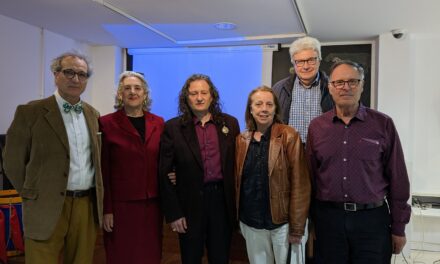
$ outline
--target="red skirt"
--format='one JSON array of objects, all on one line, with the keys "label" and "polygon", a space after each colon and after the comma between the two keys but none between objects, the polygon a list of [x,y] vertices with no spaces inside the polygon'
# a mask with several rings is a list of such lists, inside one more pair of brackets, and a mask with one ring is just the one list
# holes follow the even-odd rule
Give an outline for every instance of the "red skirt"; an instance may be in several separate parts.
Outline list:
[{"label": "red skirt", "polygon": [[107,263],[110,264],[116,263],[137,264],[159,264],[161,260],[162,248],[162,217],[160,210],[158,198],[149,200],[131,201],[119,201],[113,203],[114,224],[113,228],[113,232],[104,232],[104,239]]}]

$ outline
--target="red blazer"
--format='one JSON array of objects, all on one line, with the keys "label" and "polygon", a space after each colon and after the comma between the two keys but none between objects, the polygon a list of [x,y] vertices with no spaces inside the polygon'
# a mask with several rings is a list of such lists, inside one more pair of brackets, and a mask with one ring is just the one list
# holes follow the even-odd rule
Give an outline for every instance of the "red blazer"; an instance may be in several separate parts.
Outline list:
[{"label": "red blazer", "polygon": [[104,186],[104,213],[113,213],[112,204],[113,201],[119,201],[140,200],[159,197],[158,180],[159,145],[161,136],[164,126],[164,122],[163,118],[144,111],[146,133],[145,131],[145,142],[142,141],[137,131],[131,123],[123,110],[120,110],[116,112],[99,118],[100,130],[102,133],[102,170]]}]

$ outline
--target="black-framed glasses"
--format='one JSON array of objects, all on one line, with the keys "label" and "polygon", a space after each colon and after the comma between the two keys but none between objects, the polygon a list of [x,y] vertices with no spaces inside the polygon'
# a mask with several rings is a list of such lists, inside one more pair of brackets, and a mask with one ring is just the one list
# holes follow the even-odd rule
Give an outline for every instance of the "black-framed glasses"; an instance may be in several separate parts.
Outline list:
[{"label": "black-framed glasses", "polygon": [[71,69],[63,69],[65,70],[61,70],[61,71],[65,77],[69,79],[72,79],[76,76],[74,75],[78,76],[78,80],[82,82],[86,81],[89,77],[88,73],[81,71],[77,72]]},{"label": "black-framed glasses", "polygon": [[308,66],[309,65],[315,65],[317,63],[318,59],[317,57],[311,57],[313,58],[309,58],[304,60],[294,60],[294,64],[297,66],[301,66],[300,67],[304,66],[307,61]]},{"label": "black-framed glasses", "polygon": [[359,84],[361,80],[362,79],[351,79],[346,81],[342,80],[338,80],[330,82],[332,86],[338,89],[340,89],[344,88],[345,84],[349,84],[347,85],[351,88],[356,88]]}]

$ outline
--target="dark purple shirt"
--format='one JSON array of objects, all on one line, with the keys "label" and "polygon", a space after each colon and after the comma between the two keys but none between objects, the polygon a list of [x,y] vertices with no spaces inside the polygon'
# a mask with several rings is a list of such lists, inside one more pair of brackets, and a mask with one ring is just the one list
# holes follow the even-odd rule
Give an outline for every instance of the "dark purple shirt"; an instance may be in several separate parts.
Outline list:
[{"label": "dark purple shirt", "polygon": [[392,234],[404,236],[405,225],[409,222],[411,210],[407,202],[409,198],[409,181],[400,140],[392,119],[384,114],[361,105],[355,117],[346,125],[337,117],[334,109],[312,120],[309,127],[306,154],[311,167],[316,199],[323,201],[369,203],[380,201],[386,197],[390,206],[392,221]]},{"label": "dark purple shirt", "polygon": [[206,122],[204,126],[201,125],[201,122],[195,119],[195,128],[199,144],[202,160],[204,167],[204,183],[223,180],[221,168],[221,164],[220,149],[216,126],[215,125],[212,120]]}]

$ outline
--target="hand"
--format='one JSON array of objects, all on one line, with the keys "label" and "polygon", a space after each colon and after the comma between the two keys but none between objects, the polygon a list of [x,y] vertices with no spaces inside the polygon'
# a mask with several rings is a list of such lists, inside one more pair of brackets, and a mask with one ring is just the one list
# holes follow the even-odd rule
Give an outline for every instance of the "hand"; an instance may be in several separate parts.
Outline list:
[{"label": "hand", "polygon": [[167,175],[169,179],[172,184],[172,185],[176,185],[176,173],[173,171],[167,174]]},{"label": "hand", "polygon": [[103,226],[104,230],[108,232],[112,232],[113,228],[113,214],[104,214],[103,219]]},{"label": "hand", "polygon": [[171,223],[170,225],[173,231],[175,232],[182,233],[186,233],[187,227],[186,218],[184,217],[180,218],[179,219],[172,222]]},{"label": "hand", "polygon": [[392,246],[393,254],[400,254],[406,243],[406,238],[405,236],[401,236],[393,235],[392,233]]},{"label": "hand", "polygon": [[294,244],[300,244],[301,242],[302,236],[300,235],[289,235],[289,243]]}]

